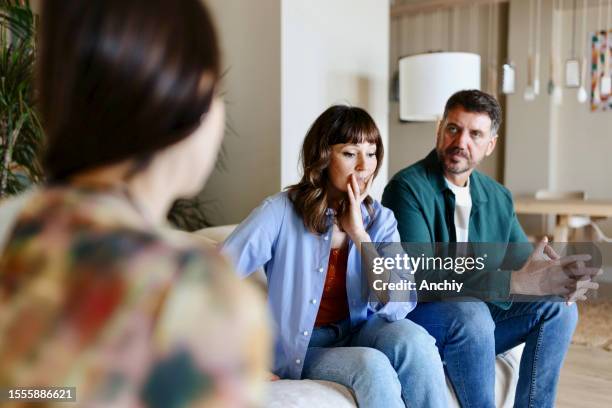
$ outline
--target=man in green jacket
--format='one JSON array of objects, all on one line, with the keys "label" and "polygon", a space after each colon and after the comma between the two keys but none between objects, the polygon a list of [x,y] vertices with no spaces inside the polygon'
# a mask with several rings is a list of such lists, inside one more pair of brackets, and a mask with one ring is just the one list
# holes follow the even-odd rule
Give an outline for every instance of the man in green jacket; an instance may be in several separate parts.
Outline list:
[{"label": "man in green jacket", "polygon": [[[563,297],[556,297],[557,301],[511,302],[512,295],[568,296],[575,290],[577,277],[560,266],[578,263],[587,259],[579,256],[560,258],[544,240],[524,255],[515,269],[503,269],[483,275],[466,273],[462,278],[475,290],[465,292],[480,298],[469,301],[448,301],[422,302],[407,317],[424,327],[435,339],[448,376],[463,407],[495,407],[495,356],[525,342],[515,401],[517,407],[553,407],[560,370],[577,322],[577,307],[563,303]],[[387,185],[381,202],[395,213],[402,242],[421,243],[507,243],[524,248],[528,241],[516,217],[510,192],[497,182],[475,170],[478,164],[494,150],[501,121],[501,109],[495,98],[481,91],[468,90],[455,93],[447,102],[443,118],[438,128],[436,148],[426,158],[398,172]],[[596,283],[588,283],[588,287],[595,287]]]}]

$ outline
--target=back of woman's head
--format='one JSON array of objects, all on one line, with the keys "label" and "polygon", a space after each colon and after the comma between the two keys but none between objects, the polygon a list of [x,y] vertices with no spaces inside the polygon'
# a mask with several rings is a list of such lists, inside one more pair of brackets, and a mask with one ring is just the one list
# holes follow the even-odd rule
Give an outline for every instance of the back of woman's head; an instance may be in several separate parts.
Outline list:
[{"label": "back of woman's head", "polygon": [[[288,187],[289,195],[297,212],[301,215],[307,228],[312,231],[321,233],[325,232],[327,225],[326,211],[328,207],[329,167],[331,162],[332,146],[338,144],[353,144],[370,143],[376,145],[376,154],[377,164],[372,176],[376,176],[383,161],[384,151],[381,135],[373,119],[363,108],[342,105],[334,105],[325,110],[315,121],[308,131],[304,140],[300,157],[302,168],[302,177],[299,183]],[[364,202],[370,212],[372,200],[369,196]]]},{"label": "back of woman's head", "polygon": [[78,172],[131,159],[146,161],[154,152],[180,141],[194,131],[210,107],[220,69],[218,44],[211,18],[201,0],[164,0],[132,1],[114,0],[62,0],[43,2],[41,41],[38,72],[39,104],[47,139],[43,162],[48,178],[53,181],[66,180]]}]

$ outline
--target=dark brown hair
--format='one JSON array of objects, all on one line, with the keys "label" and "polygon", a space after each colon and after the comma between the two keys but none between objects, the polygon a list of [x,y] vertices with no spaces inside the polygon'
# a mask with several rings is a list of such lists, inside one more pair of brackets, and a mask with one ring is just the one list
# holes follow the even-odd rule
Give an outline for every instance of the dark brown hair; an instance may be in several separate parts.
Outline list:
[{"label": "dark brown hair", "polygon": [[[300,157],[303,170],[303,175],[300,182],[287,188],[291,200],[297,212],[303,219],[305,225],[311,232],[323,233],[329,228],[326,212],[329,205],[327,191],[329,178],[328,173],[331,157],[332,146],[336,144],[359,143],[371,143],[376,144],[376,150],[377,166],[374,173],[374,178],[381,167],[384,152],[381,135],[372,117],[362,108],[339,105],[335,105],[324,111],[315,121],[307,133],[304,141]],[[364,202],[369,213],[373,215],[372,198],[368,196]],[[341,206],[338,216],[348,209],[346,200]]]},{"label": "dark brown hair", "polygon": [[449,112],[459,106],[463,107],[467,112],[486,113],[489,117],[491,121],[491,136],[496,136],[502,121],[502,115],[501,108],[497,100],[491,95],[479,90],[463,90],[457,92],[450,97],[446,103],[442,123],[446,120]]},{"label": "dark brown hair", "polygon": [[218,42],[212,20],[201,0],[170,1],[166,0],[133,1],[113,0],[63,0],[43,2],[41,40],[38,73],[39,105],[47,138],[43,162],[49,181],[64,181],[81,171],[119,162],[131,158],[144,163],[157,151],[181,140],[192,133],[209,110],[220,71]]}]

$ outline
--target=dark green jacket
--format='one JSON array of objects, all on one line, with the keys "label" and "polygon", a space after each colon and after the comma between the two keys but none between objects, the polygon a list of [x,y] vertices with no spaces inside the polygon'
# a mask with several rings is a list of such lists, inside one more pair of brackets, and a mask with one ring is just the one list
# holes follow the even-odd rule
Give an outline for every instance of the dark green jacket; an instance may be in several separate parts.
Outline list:
[{"label": "dark green jacket", "polygon": [[[382,204],[393,211],[398,223],[398,228],[402,242],[423,243],[449,243],[456,242],[454,219],[455,198],[445,181],[437,154],[434,149],[426,158],[398,172],[390,181],[383,192]],[[499,183],[477,171],[473,171],[470,177],[470,191],[472,202],[469,224],[468,238],[470,243],[496,243],[503,244],[519,242],[528,243],[527,238],[518,221],[514,211],[511,193]],[[510,275],[512,269],[518,269],[529,254],[530,245],[519,245],[522,250],[518,257],[515,253],[508,261],[507,254],[499,264],[500,269],[485,274],[471,273],[460,276],[469,291],[465,295],[498,299],[509,299]],[[494,302],[502,307],[507,307],[507,303]],[[458,278],[454,273],[445,277]],[[436,279],[445,278],[438,273]]]}]

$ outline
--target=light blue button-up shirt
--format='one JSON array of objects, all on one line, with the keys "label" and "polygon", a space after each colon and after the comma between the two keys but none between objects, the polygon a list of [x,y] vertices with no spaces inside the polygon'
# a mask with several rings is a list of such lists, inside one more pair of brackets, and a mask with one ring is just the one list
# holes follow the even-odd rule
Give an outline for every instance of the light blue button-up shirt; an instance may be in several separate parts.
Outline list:
[{"label": "light blue button-up shirt", "polygon": [[[223,244],[223,251],[235,262],[238,272],[244,277],[263,265],[267,277],[269,302],[278,333],[275,349],[274,373],[283,378],[300,379],[304,360],[317,314],[325,282],[331,245],[333,211],[328,209],[329,227],[323,235],[308,231],[285,191],[268,198],[238,226]],[[401,302],[389,302],[384,305],[368,303],[367,295],[367,280],[361,274],[361,257],[353,243],[349,240],[346,286],[351,325],[355,326],[365,321],[370,315],[375,314],[391,321],[402,319],[416,306],[416,293],[410,295],[409,301]],[[362,216],[372,242],[400,242],[397,226],[393,213],[378,202],[374,202],[373,222],[362,203]]]}]

